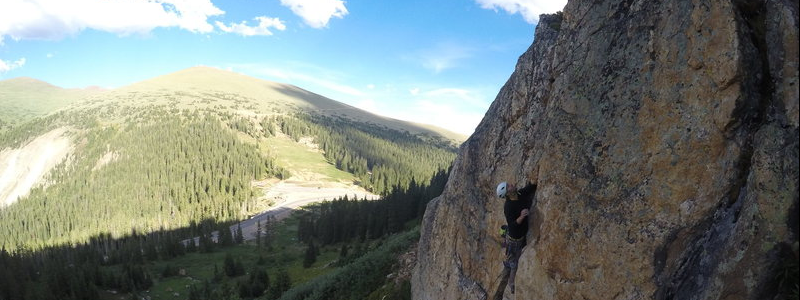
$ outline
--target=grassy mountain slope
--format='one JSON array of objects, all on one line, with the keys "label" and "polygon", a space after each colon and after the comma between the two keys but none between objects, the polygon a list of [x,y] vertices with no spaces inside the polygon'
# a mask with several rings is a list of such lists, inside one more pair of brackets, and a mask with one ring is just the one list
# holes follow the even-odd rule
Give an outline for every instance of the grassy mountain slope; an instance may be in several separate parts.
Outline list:
[{"label": "grassy mountain slope", "polygon": [[[118,89],[85,95],[57,112],[22,123],[0,133],[0,149],[21,147],[38,136],[58,128],[70,127],[73,152],[45,176],[43,182],[32,189],[29,196],[0,211],[0,245],[10,250],[22,247],[38,249],[46,246],[83,242],[99,234],[126,235],[135,230],[139,232],[183,227],[205,220],[231,221],[244,218],[264,203],[257,203],[262,191],[253,183],[286,178],[295,170],[319,174],[332,180],[353,180],[376,193],[385,193],[396,187],[406,187],[429,181],[437,171],[446,170],[455,156],[451,140],[406,122],[382,118],[295,87],[256,79],[230,72],[199,66]],[[316,143],[323,152],[302,154],[298,147],[300,139]]]},{"label": "grassy mountain slope", "polygon": [[363,123],[369,123],[395,130],[407,131],[413,134],[429,136],[433,138],[442,137],[455,143],[463,142],[467,137],[435,126],[420,124],[379,116],[292,85],[279,83],[258,79],[237,73],[209,67],[194,67],[140,82],[111,91],[107,94],[88,98],[86,102],[76,103],[75,108],[86,108],[99,107],[110,103],[134,107],[167,105],[179,109],[197,109],[248,115],[280,114],[291,112],[302,112],[310,114],[344,118]]},{"label": "grassy mountain slope", "polygon": [[99,89],[64,89],[36,79],[23,77],[0,81],[0,116],[0,130],[16,125],[37,117],[46,115],[90,95],[104,92]]},{"label": "grassy mountain slope", "polygon": [[[398,253],[407,249],[418,234],[412,229],[429,199],[441,192],[456,151],[452,141],[411,123],[383,118],[297,88],[209,68],[193,68],[118,89],[85,95],[62,106],[47,106],[29,120],[0,131],[0,161],[51,132],[68,132],[70,150],[65,160],[49,170],[27,196],[0,210],[0,299],[114,299],[149,296],[153,299],[173,299],[177,293],[189,299],[284,299],[315,297],[322,299],[386,299],[387,294],[409,298],[408,282],[388,280]],[[351,187],[353,182],[383,197],[379,200],[340,199],[309,207],[283,222],[260,222],[261,233],[251,241],[226,229],[270,204],[268,195],[287,183],[308,179]],[[217,242],[210,241],[212,231],[223,232]],[[198,244],[183,245],[189,237],[198,237]]]},{"label": "grassy mountain slope", "polygon": [[0,211],[0,242],[13,249],[19,246],[38,248],[50,245],[84,241],[100,233],[110,233],[116,237],[134,231],[147,232],[161,228],[174,228],[205,219],[230,220],[240,218],[252,203],[256,192],[251,188],[251,180],[279,175],[281,170],[275,167],[271,159],[260,154],[254,146],[242,142],[214,116],[187,116],[183,119],[169,115],[155,115],[149,120],[122,126],[99,126],[82,128],[83,132],[69,161],[59,165],[50,172],[48,179],[50,184],[32,189],[30,195]]}]

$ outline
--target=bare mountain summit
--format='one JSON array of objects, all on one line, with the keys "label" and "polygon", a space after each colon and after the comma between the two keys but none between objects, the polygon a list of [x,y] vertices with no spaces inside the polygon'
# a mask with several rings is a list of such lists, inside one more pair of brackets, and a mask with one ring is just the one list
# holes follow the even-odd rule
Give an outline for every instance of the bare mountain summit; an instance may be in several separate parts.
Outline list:
[{"label": "bare mountain summit", "polygon": [[210,67],[199,66],[182,70],[114,89],[106,90],[95,87],[83,89],[64,89],[36,79],[22,77],[0,81],[0,104],[5,110],[0,112],[0,128],[13,126],[33,118],[44,116],[59,110],[83,110],[92,109],[108,111],[110,116],[125,118],[127,114],[119,114],[121,106],[135,108],[165,106],[191,110],[204,109],[246,116],[280,114],[298,112],[343,118],[437,139],[447,140],[457,145],[465,140],[466,136],[431,125],[410,122],[377,115],[289,84],[268,81],[233,72]]},{"label": "bare mountain summit", "polygon": [[[461,143],[467,137],[434,126],[409,122],[377,115],[289,84],[275,82],[259,79],[238,73],[205,66],[198,66],[167,74],[119,88],[100,95],[87,98],[90,107],[98,107],[109,104],[118,105],[128,105],[136,107],[147,105],[172,105],[180,109],[194,109],[203,108],[243,115],[303,112],[315,115],[333,116],[383,126],[388,128],[436,138],[441,137],[456,144]],[[75,103],[76,108],[85,109],[88,102]]]}]

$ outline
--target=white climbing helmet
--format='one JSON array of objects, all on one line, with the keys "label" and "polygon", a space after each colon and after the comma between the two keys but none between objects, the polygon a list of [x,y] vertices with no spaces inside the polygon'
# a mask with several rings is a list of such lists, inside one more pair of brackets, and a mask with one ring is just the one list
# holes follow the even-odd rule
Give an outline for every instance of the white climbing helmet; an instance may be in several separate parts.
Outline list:
[{"label": "white climbing helmet", "polygon": [[496,191],[496,193],[499,198],[505,198],[507,191],[507,182],[502,182],[497,186]]}]

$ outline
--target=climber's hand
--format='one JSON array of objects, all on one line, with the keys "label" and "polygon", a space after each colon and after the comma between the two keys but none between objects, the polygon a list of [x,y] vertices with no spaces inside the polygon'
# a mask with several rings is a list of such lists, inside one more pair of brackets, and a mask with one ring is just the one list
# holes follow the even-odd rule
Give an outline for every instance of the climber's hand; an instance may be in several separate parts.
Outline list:
[{"label": "climber's hand", "polygon": [[524,220],[529,214],[529,210],[527,209],[523,209],[520,214],[520,216],[516,219],[516,223],[521,225]]}]

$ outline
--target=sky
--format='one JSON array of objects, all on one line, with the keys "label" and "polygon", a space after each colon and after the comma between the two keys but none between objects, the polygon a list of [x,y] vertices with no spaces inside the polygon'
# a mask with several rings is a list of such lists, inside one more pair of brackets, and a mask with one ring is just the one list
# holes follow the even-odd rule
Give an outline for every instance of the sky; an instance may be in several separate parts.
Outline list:
[{"label": "sky", "polygon": [[401,1],[343,0],[0,0],[0,80],[24,76],[35,78],[65,88],[103,87],[114,88],[199,65],[229,70],[262,79],[291,84],[342,102],[388,117],[435,125],[465,135],[471,134],[514,69],[517,59],[531,44],[539,14],[560,11],[567,0],[405,0]]}]

